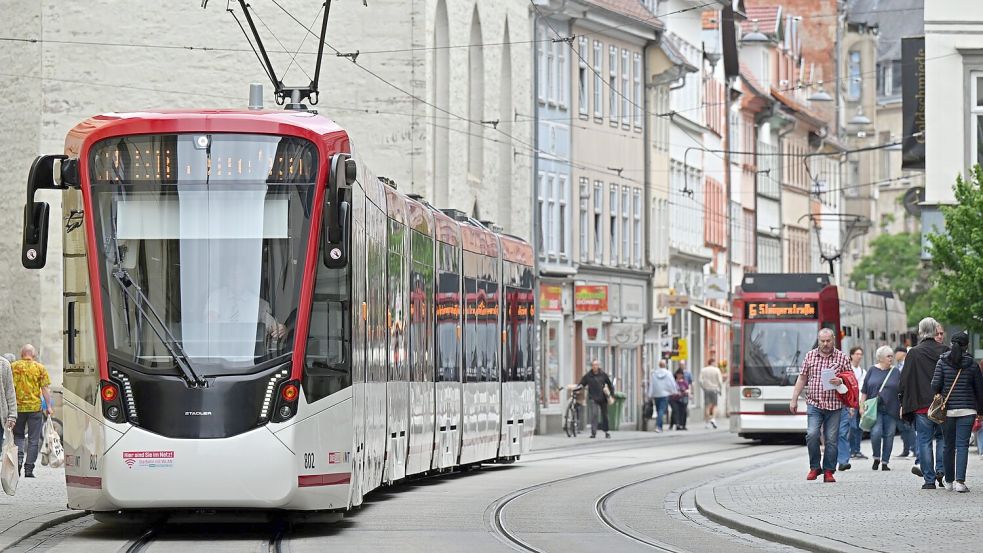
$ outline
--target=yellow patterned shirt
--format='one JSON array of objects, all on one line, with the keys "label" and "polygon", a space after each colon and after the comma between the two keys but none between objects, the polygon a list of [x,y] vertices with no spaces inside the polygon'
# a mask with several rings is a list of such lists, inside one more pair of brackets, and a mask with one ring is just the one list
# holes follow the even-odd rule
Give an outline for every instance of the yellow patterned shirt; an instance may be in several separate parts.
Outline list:
[{"label": "yellow patterned shirt", "polygon": [[50,386],[50,377],[44,366],[36,361],[21,359],[11,364],[18,408],[18,412],[38,412],[41,408],[41,388]]}]

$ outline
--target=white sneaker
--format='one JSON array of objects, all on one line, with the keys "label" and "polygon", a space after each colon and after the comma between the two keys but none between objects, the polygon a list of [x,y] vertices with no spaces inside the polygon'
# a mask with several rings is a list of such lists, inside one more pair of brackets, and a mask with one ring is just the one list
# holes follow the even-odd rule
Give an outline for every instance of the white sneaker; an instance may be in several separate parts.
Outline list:
[{"label": "white sneaker", "polygon": [[945,482],[944,485],[946,491],[953,491],[954,486],[952,482]]},{"label": "white sneaker", "polygon": [[715,420],[713,419],[712,418],[709,422],[713,429],[717,429],[717,424]]},{"label": "white sneaker", "polygon": [[963,483],[959,482],[955,482],[953,485],[953,491],[960,493],[967,493],[970,491],[968,487]]}]

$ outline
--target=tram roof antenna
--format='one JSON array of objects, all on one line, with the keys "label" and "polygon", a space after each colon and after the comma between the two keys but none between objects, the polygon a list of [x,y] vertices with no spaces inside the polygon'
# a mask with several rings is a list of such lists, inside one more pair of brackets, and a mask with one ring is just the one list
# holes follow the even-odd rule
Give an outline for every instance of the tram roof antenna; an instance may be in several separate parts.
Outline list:
[{"label": "tram roof antenna", "polygon": [[[282,105],[289,99],[285,108],[306,111],[307,107],[300,103],[307,99],[312,105],[318,103],[318,85],[326,36],[326,31],[332,0],[324,0],[323,7],[324,12],[321,24],[320,38],[314,75],[308,86],[300,87],[287,87],[277,76],[264,45],[263,41],[254,22],[246,0],[237,0],[247,21],[260,55],[262,63],[274,87],[275,97],[278,105]],[[203,8],[209,0],[203,0]],[[233,11],[227,7],[227,11]]]}]

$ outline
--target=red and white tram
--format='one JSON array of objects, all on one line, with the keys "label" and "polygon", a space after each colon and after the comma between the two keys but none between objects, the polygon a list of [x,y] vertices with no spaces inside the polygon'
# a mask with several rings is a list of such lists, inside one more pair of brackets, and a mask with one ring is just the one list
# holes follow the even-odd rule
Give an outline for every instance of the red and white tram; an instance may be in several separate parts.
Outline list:
[{"label": "red and white tram", "polygon": [[248,110],[108,114],[90,118],[69,131],[64,154],[38,157],[29,176],[22,258],[25,267],[39,269],[45,265],[49,213],[47,204],[35,201],[36,189],[62,190],[66,329],[63,418],[69,507],[104,513],[217,509],[280,511],[342,510],[359,505],[372,489],[410,476],[484,462],[513,460],[529,450],[534,427],[533,336],[533,254],[530,245],[453,212],[449,215],[397,191],[390,180],[374,176],[352,150],[345,130],[312,112]]}]

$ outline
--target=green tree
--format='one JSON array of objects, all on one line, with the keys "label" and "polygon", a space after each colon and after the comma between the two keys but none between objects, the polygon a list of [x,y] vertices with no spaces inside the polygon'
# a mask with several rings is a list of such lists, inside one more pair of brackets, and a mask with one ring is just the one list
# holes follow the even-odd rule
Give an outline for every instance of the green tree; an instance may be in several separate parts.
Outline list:
[{"label": "green tree", "polygon": [[957,176],[954,192],[956,204],[941,207],[945,223],[945,234],[930,234],[928,238],[933,267],[932,279],[935,295],[933,306],[936,318],[947,324],[956,324],[976,332],[983,332],[983,188],[983,168],[977,165],[973,168],[969,181]]},{"label": "green tree", "polygon": [[894,291],[906,305],[909,326],[914,326],[922,318],[930,314],[932,294],[930,272],[923,264],[921,258],[921,239],[918,233],[901,233],[897,234],[883,234],[872,240],[870,252],[854,268],[849,280],[851,287],[860,290],[868,290],[869,277],[873,277],[873,289]]}]

